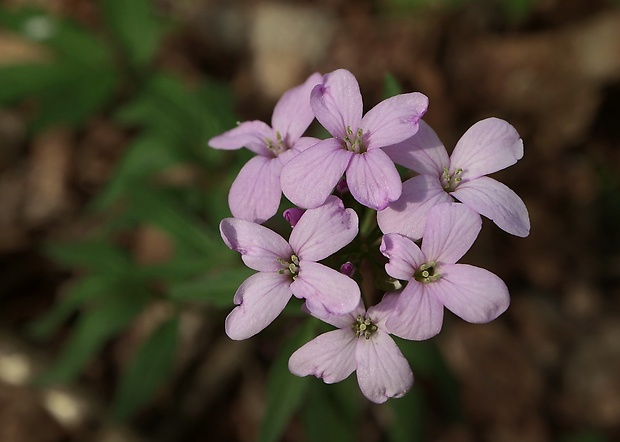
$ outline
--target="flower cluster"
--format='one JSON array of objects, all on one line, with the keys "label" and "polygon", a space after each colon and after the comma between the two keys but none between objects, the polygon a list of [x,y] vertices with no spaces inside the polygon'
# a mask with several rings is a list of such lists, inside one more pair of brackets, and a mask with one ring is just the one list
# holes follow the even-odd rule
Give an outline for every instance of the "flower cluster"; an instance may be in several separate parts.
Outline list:
[{"label": "flower cluster", "polygon": [[[219,233],[228,247],[239,252],[245,265],[258,272],[243,282],[233,297],[236,306],[226,319],[226,332],[231,339],[246,339],[262,331],[282,312],[292,296],[304,300],[304,311],[337,328],[313,339],[294,352],[289,361],[289,370],[297,376],[315,375],[327,383],[339,382],[355,371],[361,392],[376,404],[407,393],[414,381],[409,365],[390,335],[410,340],[426,340],[438,334],[442,328],[444,307],[470,323],[487,323],[506,311],[510,301],[507,287],[499,277],[484,269],[458,262],[474,243],[482,226],[481,214],[508,233],[523,237],[529,235],[529,216],[524,203],[511,189],[487,175],[513,164],[523,156],[523,143],[514,127],[502,120],[490,117],[473,125],[456,144],[451,156],[431,128],[421,119],[427,110],[428,98],[417,91],[388,98],[363,115],[362,98],[357,80],[349,71],[341,69],[325,75],[313,74],[302,84],[285,93],[275,107],[270,126],[260,121],[248,121],[210,140],[211,147],[221,149],[247,148],[257,154],[241,170],[229,192],[229,206],[234,217],[222,220]],[[262,225],[279,211],[282,194],[296,206],[282,213],[292,228],[288,239]],[[332,136],[323,140],[303,136],[315,118]],[[370,288],[389,279],[395,289],[380,296]],[[403,182],[396,163],[417,175]]]}]

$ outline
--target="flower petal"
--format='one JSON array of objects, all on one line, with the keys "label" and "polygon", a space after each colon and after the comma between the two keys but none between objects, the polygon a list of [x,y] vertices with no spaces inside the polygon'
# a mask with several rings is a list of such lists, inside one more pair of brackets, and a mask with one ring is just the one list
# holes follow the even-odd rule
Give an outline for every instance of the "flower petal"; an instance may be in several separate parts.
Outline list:
[{"label": "flower petal", "polygon": [[322,318],[328,315],[341,315],[349,313],[357,308],[361,295],[357,283],[352,279],[324,265],[310,261],[300,261],[300,270],[298,275],[291,285],[291,290],[296,297],[306,299],[306,305],[312,314]]},{"label": "flower petal", "polygon": [[515,128],[505,121],[497,118],[490,118],[477,122],[467,130],[457,143],[451,157],[451,173],[457,168],[463,169],[462,176],[463,180],[471,180],[481,176],[501,170],[515,163],[523,157],[523,142]]},{"label": "flower petal", "polygon": [[286,91],[277,103],[274,109],[272,117],[272,125],[273,129],[279,131],[286,142],[291,143],[296,142],[304,133],[314,119],[314,114],[310,105],[310,94],[313,88],[322,81],[322,76],[318,73],[314,73],[302,84]]},{"label": "flower petal", "polygon": [[490,219],[499,227],[508,233],[521,237],[529,236],[530,224],[528,211],[522,199],[507,186],[489,177],[484,176],[474,180],[463,182],[451,194],[464,204]]},{"label": "flower petal", "polygon": [[383,147],[395,144],[412,137],[418,130],[418,122],[425,113],[428,107],[428,98],[424,95],[418,92],[397,95],[384,100],[371,109],[362,119],[361,125],[366,136],[367,147],[369,150]]},{"label": "flower petal", "polygon": [[313,375],[318,378],[322,378],[325,383],[330,384],[339,382],[345,379],[355,370],[357,365],[355,355],[357,338],[350,328],[334,330],[320,335],[304,345],[293,353],[289,360],[288,365],[290,372],[297,376]]},{"label": "flower petal", "polygon": [[347,186],[352,195],[357,201],[366,206],[376,210],[381,210],[388,206],[389,203],[396,200],[400,197],[402,190],[402,184],[400,176],[392,160],[381,149],[375,149],[362,154],[354,154],[346,171]]},{"label": "flower petal", "polygon": [[432,261],[452,264],[458,261],[469,249],[477,237],[482,227],[482,221],[479,215],[464,204],[452,202],[453,203],[442,203],[435,206],[429,211],[423,236],[421,248],[426,258]]},{"label": "flower petal", "polygon": [[282,311],[293,294],[290,289],[290,279],[285,275],[281,275],[275,272],[260,272],[251,276],[243,282],[235,294],[234,301],[237,305],[227,317],[225,323],[226,334],[232,339],[237,340],[247,339],[266,328]]},{"label": "flower petal", "polygon": [[429,284],[429,290],[452,312],[466,321],[473,323],[486,323],[496,318],[508,308],[510,301],[508,289],[503,281],[496,275],[484,269],[464,264],[445,264],[438,269],[442,277],[434,283]]},{"label": "flower petal", "polygon": [[453,201],[452,197],[442,188],[441,183],[436,176],[428,175],[420,175],[403,182],[401,197],[382,210],[377,213],[377,221],[382,233],[398,233],[414,240],[420,239],[423,234],[428,212],[432,207],[440,203]]},{"label": "flower petal", "polygon": [[354,154],[343,149],[341,145],[331,137],[305,150],[289,161],[283,168],[281,174],[281,184],[283,192],[288,199],[296,205],[303,208],[314,208],[323,204],[338,182],[349,164],[351,158]]},{"label": "flower petal", "polygon": [[227,150],[237,149],[244,147],[260,155],[264,156],[273,157],[273,153],[266,147],[266,139],[275,140],[275,132],[270,126],[261,121],[255,120],[240,123],[234,128],[210,139],[207,143],[213,148]]},{"label": "flower petal", "polygon": [[331,255],[350,243],[358,234],[358,216],[353,209],[345,209],[344,205],[340,199],[334,196],[329,196],[324,205],[314,209],[308,209],[300,218],[290,236],[289,242],[298,257],[302,260],[319,261]]},{"label": "flower petal", "polygon": [[346,128],[349,127],[355,133],[360,127],[363,109],[362,97],[358,82],[351,72],[343,69],[339,69],[331,73],[324,75],[322,84],[315,86],[311,94],[311,105],[317,119],[333,137],[337,138],[340,143],[346,135]]},{"label": "flower petal", "polygon": [[357,375],[358,383],[363,394],[371,401],[377,403],[384,403],[387,399],[401,397],[413,386],[413,374],[408,362],[405,358],[392,338],[385,332],[379,329],[368,340],[358,337],[355,357],[357,361]]},{"label": "flower petal", "polygon": [[380,249],[381,253],[389,259],[385,267],[387,273],[394,278],[406,281],[412,278],[417,268],[426,261],[424,255],[416,243],[405,237],[398,234],[385,234],[382,238]]},{"label": "flower petal", "polygon": [[449,168],[450,164],[450,160],[446,149],[432,128],[425,121],[419,120],[419,130],[414,136],[394,145],[388,146],[383,149],[394,162],[418,173],[439,176],[443,173],[443,167]]},{"label": "flower petal", "polygon": [[396,307],[398,300],[398,294],[395,292],[388,292],[390,293],[385,293],[382,299],[379,303],[375,305],[370,307],[367,312],[367,315],[372,321],[379,329],[385,329],[385,323],[390,314],[393,312]]},{"label": "flower petal", "polygon": [[230,218],[226,218],[220,222],[220,232],[224,241],[229,248],[240,253],[245,264],[249,267],[255,270],[262,271],[275,272],[282,268],[282,264],[278,260],[278,258],[289,260],[293,253],[289,243],[279,235],[271,230],[261,225],[246,220]]},{"label": "flower petal", "polygon": [[228,198],[230,210],[234,217],[258,223],[262,223],[277,213],[281,199],[280,174],[282,166],[277,159],[258,155],[252,158],[243,166],[231,187]]},{"label": "flower petal", "polygon": [[443,304],[428,290],[428,286],[436,283],[434,282],[426,284],[420,283],[412,279],[399,295],[398,300],[391,314],[388,317],[384,329],[387,332],[408,340],[423,340],[428,339],[436,335],[441,331],[443,320]]}]

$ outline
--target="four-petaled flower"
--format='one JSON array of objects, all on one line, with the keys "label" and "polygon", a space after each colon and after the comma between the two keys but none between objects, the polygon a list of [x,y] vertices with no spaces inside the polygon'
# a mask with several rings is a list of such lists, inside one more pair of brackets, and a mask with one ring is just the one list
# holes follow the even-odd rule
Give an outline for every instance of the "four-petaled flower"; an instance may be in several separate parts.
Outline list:
[{"label": "four-petaled flower", "polygon": [[281,179],[282,191],[289,200],[300,207],[311,208],[321,206],[345,173],[348,188],[354,198],[363,205],[378,210],[385,208],[390,202],[398,199],[402,189],[402,182],[393,161],[380,148],[398,143],[413,136],[418,131],[418,120],[425,114],[428,104],[428,98],[420,93],[408,93],[389,98],[381,102],[362,117],[363,107],[362,98],[357,80],[348,70],[340,69],[324,76],[322,84],[315,86],[311,94],[310,102],[316,118],[332,136],[305,150],[286,164],[282,171]]},{"label": "four-petaled flower", "polygon": [[444,306],[461,318],[472,323],[486,323],[496,318],[507,309],[510,301],[507,287],[499,277],[484,269],[457,262],[469,249],[478,235],[482,224],[480,216],[462,203],[440,203],[429,210],[421,247],[409,239],[398,234],[385,234],[379,250],[390,260],[385,267],[388,274],[396,279],[408,281],[386,323],[393,335],[412,340],[424,340],[438,334],[442,327]]},{"label": "four-petaled flower", "polygon": [[482,215],[490,219],[505,232],[522,237],[529,235],[530,223],[527,208],[519,196],[505,185],[485,175],[504,169],[517,162],[523,155],[523,143],[514,127],[505,121],[495,118],[489,118],[478,122],[468,129],[457,143],[450,157],[434,131],[424,121],[420,121],[420,130],[410,139],[384,149],[393,161],[420,174],[404,182],[401,197],[377,214],[377,221],[383,233],[399,233],[415,240],[422,237],[427,213],[435,204],[454,201],[453,197]]},{"label": "four-petaled flower", "polygon": [[276,104],[272,117],[272,127],[259,120],[242,122],[236,127],[209,140],[209,146],[218,149],[237,149],[245,147],[257,154],[244,165],[231,187],[228,200],[233,217],[261,223],[272,217],[278,210],[282,194],[280,182],[280,176],[283,165],[300,152],[317,143],[318,139],[302,136],[315,117],[310,106],[310,93],[313,87],[321,81],[321,75],[315,72],[303,84],[287,91]]},{"label": "four-petaled flower", "polygon": [[226,331],[229,337],[237,340],[246,339],[261,331],[281,313],[291,297],[305,298],[308,309],[318,316],[349,313],[359,303],[360,291],[357,283],[346,275],[317,262],[333,254],[351,242],[358,234],[358,216],[352,209],[345,209],[341,200],[333,196],[321,207],[305,211],[293,229],[288,242],[278,234],[263,226],[246,220],[227,218],[220,223],[220,231],[223,239],[228,247],[241,253],[242,259],[247,266],[259,272],[251,276],[243,282],[235,294],[234,301],[237,305],[226,319]]},{"label": "four-petaled flower", "polygon": [[356,370],[360,390],[368,399],[376,403],[382,403],[390,398],[403,396],[413,385],[413,374],[407,361],[392,338],[386,321],[396,302],[396,295],[386,294],[380,303],[371,307],[366,311],[361,301],[355,310],[348,314],[323,318],[324,321],[338,328],[320,335],[295,351],[289,360],[289,371],[298,376],[314,375],[329,384],[342,381]]}]

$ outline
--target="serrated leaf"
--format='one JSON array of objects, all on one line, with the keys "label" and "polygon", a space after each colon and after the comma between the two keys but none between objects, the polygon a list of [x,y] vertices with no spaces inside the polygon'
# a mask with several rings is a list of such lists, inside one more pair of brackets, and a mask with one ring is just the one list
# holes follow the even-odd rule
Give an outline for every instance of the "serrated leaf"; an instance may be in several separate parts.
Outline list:
[{"label": "serrated leaf", "polygon": [[142,309],[144,305],[144,296],[138,296],[134,293],[127,293],[122,296],[110,297],[87,310],[82,313],[60,356],[48,372],[39,379],[40,384],[65,383],[74,379],[94,355],[98,352],[105,342],[122,331]]},{"label": "serrated leaf", "polygon": [[134,66],[143,68],[152,60],[164,31],[162,20],[155,15],[152,2],[147,0],[103,0],[102,5],[107,23],[130,60]]},{"label": "serrated leaf", "polygon": [[131,416],[138,408],[150,400],[156,391],[168,377],[172,369],[177,347],[177,338],[179,323],[178,318],[175,317],[163,323],[150,335],[137,352],[122,377],[113,404],[113,415],[116,419],[124,420]]},{"label": "serrated leaf", "polygon": [[174,300],[181,301],[198,301],[207,303],[219,307],[227,307],[233,305],[233,297],[236,291],[244,280],[256,272],[255,271],[244,267],[218,270],[198,279],[172,284],[167,292],[169,297]]},{"label": "serrated leaf", "polygon": [[259,442],[274,442],[279,441],[291,417],[300,408],[310,381],[307,377],[296,377],[288,371],[288,360],[294,351],[313,338],[316,322],[315,318],[308,318],[304,324],[285,344],[280,351],[270,370],[266,391],[266,407],[260,429]]}]

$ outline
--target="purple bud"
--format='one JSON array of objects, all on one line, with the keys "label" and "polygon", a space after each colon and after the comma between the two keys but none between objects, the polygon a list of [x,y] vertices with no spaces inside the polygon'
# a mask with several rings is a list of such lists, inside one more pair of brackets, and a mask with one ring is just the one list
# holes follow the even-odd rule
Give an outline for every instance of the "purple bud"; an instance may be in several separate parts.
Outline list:
[{"label": "purple bud", "polygon": [[355,272],[355,268],[353,264],[348,261],[341,265],[340,269],[340,273],[341,273],[347,276],[352,277]]},{"label": "purple bud", "polygon": [[286,209],[283,213],[283,217],[290,223],[291,227],[295,227],[295,226],[305,211],[304,209],[296,208],[289,208],[291,209]]},{"label": "purple bud", "polygon": [[337,184],[336,187],[337,193],[338,191],[341,195],[344,194],[349,191],[347,183],[346,178],[342,178]]}]

